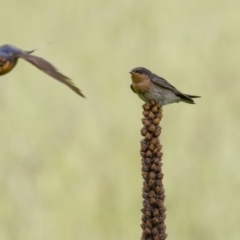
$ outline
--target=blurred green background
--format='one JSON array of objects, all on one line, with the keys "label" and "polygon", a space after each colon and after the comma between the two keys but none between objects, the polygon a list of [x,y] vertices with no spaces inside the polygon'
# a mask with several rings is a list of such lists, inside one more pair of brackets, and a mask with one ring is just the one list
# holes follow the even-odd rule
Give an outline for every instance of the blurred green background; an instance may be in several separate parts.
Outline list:
[{"label": "blurred green background", "polygon": [[168,239],[189,240],[240,240],[240,159],[239,155],[240,139],[239,123],[240,113],[239,88],[240,69],[239,65],[240,45],[240,2],[236,0],[189,1],[134,0],[122,1],[98,0],[38,1],[32,0],[12,1],[1,0],[1,44],[9,43],[28,50],[54,40],[52,45],[38,51],[34,54],[49,60],[76,83],[86,96],[85,101],[69,89],[22,60],[12,72],[1,77],[0,86],[1,126],[0,133],[0,240],[46,240],[93,239],[104,240],[141,239],[141,190],[142,184],[140,156],[140,134],[143,102],[131,92],[129,71],[134,67],[143,66],[164,77],[183,92],[203,96],[193,105],[181,103],[164,107],[163,113],[161,141],[163,148],[163,166],[167,213],[166,220]]}]

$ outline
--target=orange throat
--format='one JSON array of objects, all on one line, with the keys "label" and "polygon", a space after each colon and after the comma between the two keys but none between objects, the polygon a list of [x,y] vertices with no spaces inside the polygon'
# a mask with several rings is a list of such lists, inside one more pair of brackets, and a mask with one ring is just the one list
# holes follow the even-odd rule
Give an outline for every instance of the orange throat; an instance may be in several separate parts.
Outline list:
[{"label": "orange throat", "polygon": [[137,73],[133,73],[131,76],[132,80],[132,86],[135,92],[138,93],[142,93],[142,94],[149,91],[151,85],[151,81],[150,78],[144,75],[141,75]]},{"label": "orange throat", "polygon": [[15,66],[17,62],[17,60],[12,62],[9,61],[5,62],[0,68],[0,75],[3,75],[11,71]]}]

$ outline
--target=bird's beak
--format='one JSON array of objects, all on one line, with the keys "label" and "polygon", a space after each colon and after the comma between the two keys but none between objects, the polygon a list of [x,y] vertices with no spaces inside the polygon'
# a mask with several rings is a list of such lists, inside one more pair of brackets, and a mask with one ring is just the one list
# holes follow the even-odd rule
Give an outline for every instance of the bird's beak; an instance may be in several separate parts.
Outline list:
[{"label": "bird's beak", "polygon": [[131,71],[128,73],[133,74],[133,72]]}]

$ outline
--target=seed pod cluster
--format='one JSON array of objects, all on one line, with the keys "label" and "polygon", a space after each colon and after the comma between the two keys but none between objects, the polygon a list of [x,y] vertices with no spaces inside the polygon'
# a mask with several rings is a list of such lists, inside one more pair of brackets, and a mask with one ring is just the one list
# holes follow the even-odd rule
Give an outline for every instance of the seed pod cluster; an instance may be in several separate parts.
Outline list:
[{"label": "seed pod cluster", "polygon": [[143,112],[144,118],[142,119],[143,127],[141,130],[141,133],[144,138],[141,142],[142,169],[143,184],[142,195],[143,199],[142,218],[142,222],[141,226],[143,230],[141,240],[164,240],[167,236],[165,232],[166,227],[164,223],[165,217],[166,217],[165,213],[166,209],[163,204],[165,197],[164,192],[164,188],[162,182],[163,177],[161,160],[162,156],[161,150],[162,146],[160,145],[159,138],[161,131],[161,127],[158,125],[162,117],[162,111],[161,106],[153,101],[143,105]]}]

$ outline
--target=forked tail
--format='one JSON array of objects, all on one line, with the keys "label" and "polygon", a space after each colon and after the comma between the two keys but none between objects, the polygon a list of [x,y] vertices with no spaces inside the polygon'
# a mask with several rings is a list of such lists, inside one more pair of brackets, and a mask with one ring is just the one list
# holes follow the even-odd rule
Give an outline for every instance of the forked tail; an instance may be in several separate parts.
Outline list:
[{"label": "forked tail", "polygon": [[46,44],[40,46],[32,50],[29,51],[25,51],[29,54],[30,54],[36,51],[37,50],[38,50],[47,46],[53,43],[53,42],[53,41]]},{"label": "forked tail", "polygon": [[180,94],[177,96],[179,96],[181,101],[187,103],[191,104],[195,104],[195,102],[191,99],[194,98],[200,98],[200,96],[190,95],[184,94]]}]

